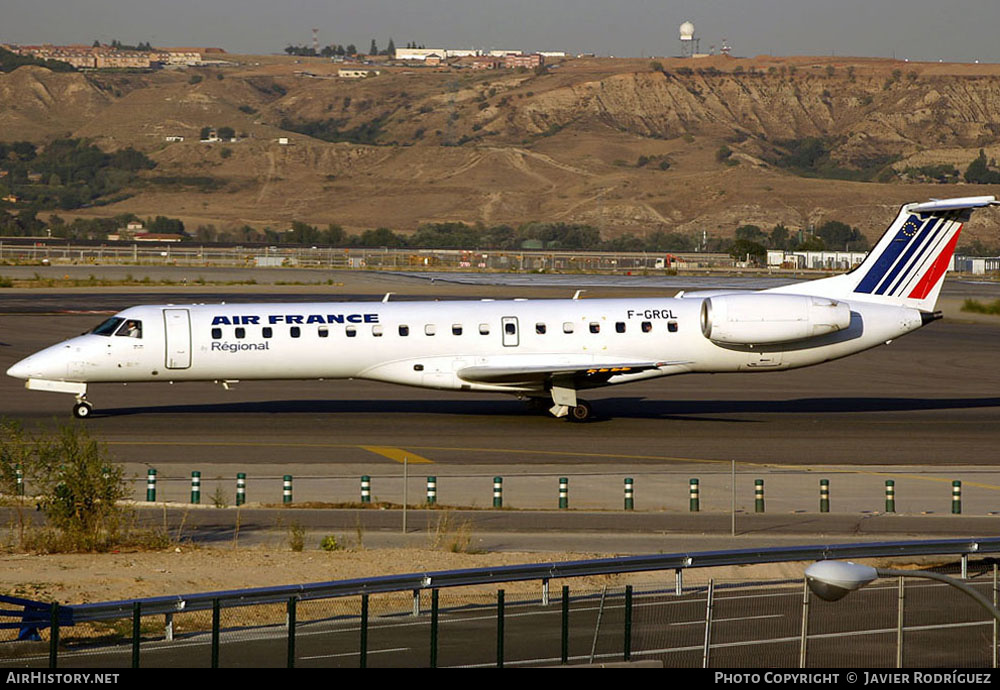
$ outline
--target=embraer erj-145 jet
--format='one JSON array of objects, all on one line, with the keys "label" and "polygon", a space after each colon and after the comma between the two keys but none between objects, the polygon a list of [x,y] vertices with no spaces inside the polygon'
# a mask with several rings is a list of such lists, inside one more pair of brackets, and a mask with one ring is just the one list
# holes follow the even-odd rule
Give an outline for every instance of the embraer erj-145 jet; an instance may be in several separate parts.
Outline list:
[{"label": "embraer erj-145 jet", "polygon": [[678,374],[776,371],[813,365],[857,353],[898,338],[940,317],[934,308],[962,226],[973,209],[998,204],[994,196],[939,200],[906,205],[860,266],[842,275],[759,291],[705,291],[668,298],[402,302],[136,306],[120,312],[90,332],[38,352],[11,366],[7,375],[25,380],[27,389],[74,394],[74,415],[83,419],[93,412],[85,394],[91,382],[213,381],[227,385],[239,380],[365,379],[442,390],[509,393],[549,409],[554,416],[583,422],[592,416],[591,406],[577,395],[583,390]]}]

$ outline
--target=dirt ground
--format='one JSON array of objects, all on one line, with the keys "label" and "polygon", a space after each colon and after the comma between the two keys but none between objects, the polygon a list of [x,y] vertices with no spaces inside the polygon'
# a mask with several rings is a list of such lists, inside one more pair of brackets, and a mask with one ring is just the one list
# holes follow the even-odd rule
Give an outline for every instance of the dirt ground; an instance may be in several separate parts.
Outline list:
[{"label": "dirt ground", "polygon": [[[74,604],[246,588],[331,581],[396,574],[609,557],[614,554],[554,553],[525,553],[513,552],[472,554],[423,549],[370,549],[338,552],[274,550],[250,548],[193,548],[185,545],[164,551],[100,554],[60,554],[56,555],[6,554],[0,557],[0,593],[37,600]],[[805,564],[783,563],[763,566],[718,568],[690,571],[684,576],[686,585],[708,580],[709,576],[721,580],[800,578]],[[622,576],[573,579],[572,587],[595,588],[612,585],[673,582],[671,571]],[[505,584],[504,589],[511,592],[539,591],[538,581]]]}]

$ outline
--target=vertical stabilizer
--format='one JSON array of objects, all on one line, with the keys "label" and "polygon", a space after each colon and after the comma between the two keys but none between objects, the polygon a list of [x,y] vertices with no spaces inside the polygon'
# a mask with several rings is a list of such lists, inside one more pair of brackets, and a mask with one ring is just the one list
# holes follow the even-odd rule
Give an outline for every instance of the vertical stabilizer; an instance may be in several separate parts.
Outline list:
[{"label": "vertical stabilizer", "polygon": [[779,292],[793,292],[906,306],[924,311],[933,311],[956,246],[962,226],[969,218],[973,209],[998,204],[994,196],[983,196],[939,200],[904,205],[893,222],[861,264],[848,274],[802,284],[778,288]]}]

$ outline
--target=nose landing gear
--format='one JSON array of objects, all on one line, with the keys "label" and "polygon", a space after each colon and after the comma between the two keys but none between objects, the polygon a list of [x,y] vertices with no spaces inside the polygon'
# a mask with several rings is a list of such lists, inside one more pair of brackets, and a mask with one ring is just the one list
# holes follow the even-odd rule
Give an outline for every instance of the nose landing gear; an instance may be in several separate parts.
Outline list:
[{"label": "nose landing gear", "polygon": [[76,419],[85,419],[89,417],[93,411],[93,405],[84,399],[82,398],[78,398],[76,403],[73,408],[73,414]]}]

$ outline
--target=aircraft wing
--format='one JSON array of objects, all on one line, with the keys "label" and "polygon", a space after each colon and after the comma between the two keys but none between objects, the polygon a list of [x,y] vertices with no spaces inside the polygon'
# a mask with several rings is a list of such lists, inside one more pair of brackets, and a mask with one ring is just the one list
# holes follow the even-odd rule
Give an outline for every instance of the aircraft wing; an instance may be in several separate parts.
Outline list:
[{"label": "aircraft wing", "polygon": [[550,365],[474,366],[464,368],[456,372],[459,378],[473,383],[508,384],[535,384],[554,379],[581,379],[585,381],[605,381],[616,375],[636,373],[665,366],[684,364],[689,362],[648,362],[605,363],[593,362],[588,364],[560,365]]}]

